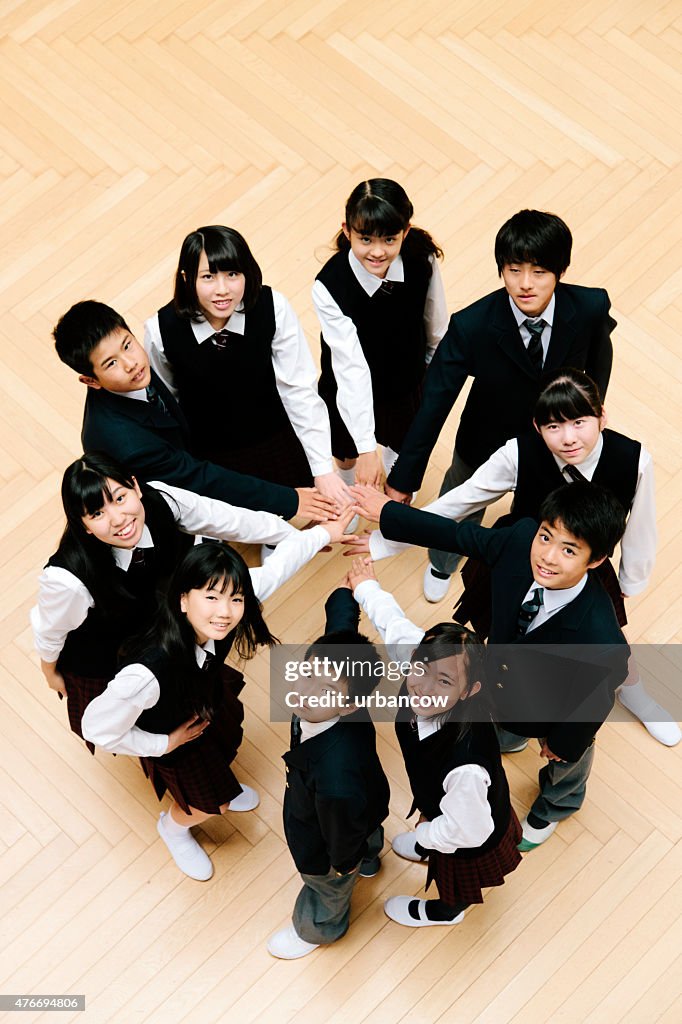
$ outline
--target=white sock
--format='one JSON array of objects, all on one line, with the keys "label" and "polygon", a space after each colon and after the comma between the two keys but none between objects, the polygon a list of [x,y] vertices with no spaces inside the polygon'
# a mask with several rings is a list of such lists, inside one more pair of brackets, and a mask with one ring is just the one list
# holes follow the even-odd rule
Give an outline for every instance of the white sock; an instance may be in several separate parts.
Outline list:
[{"label": "white sock", "polygon": [[382,461],[385,474],[388,476],[398,458],[398,453],[388,446],[383,446],[382,451]]},{"label": "white sock", "polygon": [[339,475],[343,481],[347,486],[352,486],[355,482],[355,466],[351,467],[353,468],[347,469],[338,468]]},{"label": "white sock", "polygon": [[169,837],[179,837],[186,834],[189,830],[189,826],[184,826],[177,823],[173,818],[170,812],[167,812],[163,817],[163,827]]}]

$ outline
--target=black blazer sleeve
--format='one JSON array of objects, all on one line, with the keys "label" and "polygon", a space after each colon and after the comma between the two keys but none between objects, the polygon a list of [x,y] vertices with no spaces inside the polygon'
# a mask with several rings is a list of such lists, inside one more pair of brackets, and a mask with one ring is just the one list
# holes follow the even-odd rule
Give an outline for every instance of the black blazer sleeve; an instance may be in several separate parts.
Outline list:
[{"label": "black blazer sleeve", "polygon": [[338,587],[328,598],[325,605],[326,620],[325,633],[344,631],[357,632],[360,618],[360,609],[350,589],[346,587]]},{"label": "black blazer sleeve", "polygon": [[473,362],[470,342],[456,324],[456,318],[452,316],[447,330],[436,351],[425,378],[422,402],[402,444],[399,457],[386,481],[397,490],[408,493],[419,489],[432,451],[442,428],[467,378],[473,371]]},{"label": "black blazer sleeve", "polygon": [[483,527],[467,522],[459,522],[392,501],[384,505],[380,519],[380,526],[383,534],[387,539],[406,542],[420,546],[461,553],[480,560],[489,565],[495,564],[518,526],[494,529]]},{"label": "black blazer sleeve", "polygon": [[602,289],[597,289],[600,299],[600,306],[594,327],[590,349],[585,367],[587,374],[595,380],[599,387],[602,398],[605,397],[610,378],[613,356],[613,348],[611,338],[611,334],[617,323],[610,313],[610,300],[607,292]]}]

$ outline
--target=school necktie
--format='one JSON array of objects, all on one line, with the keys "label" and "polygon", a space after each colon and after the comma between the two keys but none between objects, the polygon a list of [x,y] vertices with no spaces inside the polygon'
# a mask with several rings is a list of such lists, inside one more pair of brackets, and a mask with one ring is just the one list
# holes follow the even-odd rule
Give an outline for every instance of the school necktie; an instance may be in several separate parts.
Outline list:
[{"label": "school necktie", "polygon": [[542,318],[532,319],[527,318],[522,322],[530,334],[530,338],[527,350],[528,355],[535,370],[539,372],[542,370],[544,356],[542,346],[541,338],[543,330],[546,324]]},{"label": "school necktie", "polygon": [[533,590],[529,599],[521,605],[518,618],[518,634],[522,636],[526,634],[533,620],[539,611],[543,603],[543,589],[539,587]]},{"label": "school necktie", "polygon": [[588,482],[586,478],[578,469],[578,468],[572,465],[567,465],[563,467],[563,472],[574,482],[580,482],[584,483]]},{"label": "school necktie", "polygon": [[233,335],[226,327],[212,334],[211,340],[214,346],[219,349],[222,350],[226,349],[230,340]]},{"label": "school necktie", "polygon": [[144,550],[140,548],[137,548],[133,550],[130,568],[139,567],[143,567],[145,564],[145,555]]},{"label": "school necktie", "polygon": [[209,671],[216,658],[215,654],[209,651],[204,651],[205,656],[204,661],[202,667],[202,671],[205,672]]},{"label": "school necktie", "polygon": [[389,281],[382,281],[379,289],[378,289],[376,294],[383,297],[389,297],[393,290],[395,282]]},{"label": "school necktie", "polygon": [[146,389],[146,394],[148,403],[163,413],[167,413],[167,408],[161,396],[156,388],[150,384]]}]

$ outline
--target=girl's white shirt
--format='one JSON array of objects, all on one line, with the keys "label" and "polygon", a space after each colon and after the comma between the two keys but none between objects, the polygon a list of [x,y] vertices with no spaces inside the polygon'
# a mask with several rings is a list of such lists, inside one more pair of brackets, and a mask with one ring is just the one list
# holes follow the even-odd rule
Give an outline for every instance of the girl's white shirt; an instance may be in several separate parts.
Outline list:
[{"label": "girl's white shirt", "polygon": [[[343,313],[325,285],[317,279],[313,285],[312,296],[324,339],[331,351],[332,369],[338,386],[337,407],[359,453],[374,451],[376,446],[371,375],[353,321]],[[424,323],[427,341],[426,364],[430,363],[436,349],[447,329],[449,318],[443,283],[438,263],[434,256],[429,256],[432,272],[427,292],[424,310]],[[371,296],[380,288],[383,281],[404,283],[404,265],[400,255],[391,263],[383,280],[369,273],[349,249],[348,254],[349,264],[356,278],[367,294]]]},{"label": "girl's white shirt", "polygon": [[[167,751],[168,735],[151,733],[137,727],[135,723],[142,711],[155,706],[160,696],[159,682],[151,670],[138,662],[123,667],[109,683],[105,691],[88,705],[82,719],[82,732],[85,739],[110,752],[138,756],[160,756]],[[323,526],[317,525],[309,530],[301,531],[292,530],[289,536],[279,544],[263,566],[249,570],[256,597],[263,601],[305,564],[324,546],[330,542],[329,534]],[[198,665],[202,666],[206,651],[214,652],[213,642],[209,639],[204,648],[196,647]]]},{"label": "girl's white shirt", "polygon": [[[655,508],[655,487],[653,461],[648,451],[642,446],[639,459],[635,495],[621,543],[621,554],[618,575],[621,591],[627,596],[637,595],[647,587],[655,562],[657,539]],[[464,483],[425,506],[423,510],[458,521],[486,507],[510,491],[515,491],[518,475],[518,441],[514,437],[499,449]],[[411,546],[407,543],[387,540],[378,529],[370,535],[370,553],[374,561],[391,556]],[[603,439],[601,434],[593,451],[577,468],[587,480],[592,480],[603,448]],[[554,460],[568,483],[573,482],[565,473],[567,463],[553,454]]]},{"label": "girl's white shirt", "polygon": [[[474,848],[479,846],[493,833],[494,825],[487,793],[491,780],[488,772],[478,764],[466,764],[453,769],[443,780],[444,795],[439,804],[441,814],[433,820],[419,824],[416,829],[416,840],[426,848],[450,854],[459,848]],[[388,646],[388,657],[401,661],[407,660],[408,652],[405,645],[409,645],[410,653],[423,637],[425,632],[409,620],[391,594],[383,590],[376,580],[366,580],[357,586],[354,593],[355,599],[377,629],[383,642]],[[440,719],[415,716],[415,722],[421,742],[441,727]]]},{"label": "girl's white shirt", "polygon": [[[272,362],[277,389],[290,422],[304,449],[313,477],[333,472],[329,419],[326,406],[317,393],[317,373],[309,347],[297,316],[286,297],[272,289],[275,318],[275,334],[272,341]],[[178,394],[174,380],[172,367],[165,354],[157,314],[145,321],[144,342],[152,367],[177,400]],[[230,332],[244,335],[246,318],[241,302],[226,324]],[[216,332],[204,318],[190,324],[197,342],[201,344]],[[242,387],[251,386],[252,382],[239,382]]]},{"label": "girl's white shirt", "polygon": [[[277,544],[298,532],[290,524],[271,513],[246,509],[204,496],[158,481],[153,481],[148,485],[162,494],[172,512],[178,527],[187,534],[202,535],[226,541]],[[82,624],[95,602],[84,583],[69,571],[55,566],[47,566],[40,575],[38,604],[30,611],[30,620],[33,631],[35,648],[43,661],[53,663],[57,661],[68,634]],[[127,571],[132,559],[133,550],[111,547],[112,554],[119,567]],[[145,524],[138,548],[154,547],[151,535]]]}]

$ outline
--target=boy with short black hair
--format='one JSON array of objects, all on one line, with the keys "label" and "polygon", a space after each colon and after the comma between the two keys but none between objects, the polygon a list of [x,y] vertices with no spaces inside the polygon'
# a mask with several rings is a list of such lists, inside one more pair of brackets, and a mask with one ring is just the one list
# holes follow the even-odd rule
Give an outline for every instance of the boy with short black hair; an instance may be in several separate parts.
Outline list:
[{"label": "boy with short black hair", "polygon": [[360,611],[347,584],[334,591],[326,603],[326,632],[309,647],[305,659],[324,658],[343,663],[357,656],[356,670],[336,681],[336,673],[298,680],[298,712],[292,716],[291,749],[284,755],[287,777],[283,811],[285,834],[293,858],[304,883],[296,901],[291,925],[272,935],[266,948],[275,957],[294,960],[342,937],[348,929],[352,893],[358,877],[373,877],[380,869],[379,855],[383,847],[383,820],[388,816],[389,786],[377,755],[375,727],[361,699],[370,695],[379,679],[380,654],[367,638],[357,632]]},{"label": "boy with short black hair", "polygon": [[[469,375],[474,378],[458,427],[452,461],[441,486],[441,495],[462,483],[506,441],[531,429],[533,408],[539,393],[541,374],[567,365],[584,370],[597,382],[603,398],[609,382],[612,359],[611,333],[617,322],[610,316],[610,300],[605,290],[560,283],[571,258],[572,236],[566,224],[557,215],[535,210],[520,210],[500,228],[495,241],[495,258],[504,286],[453,315],[426,375],[422,403],[401,447],[400,455],[387,480],[387,494],[396,500],[405,501],[420,487],[430,454],[446,419]],[[444,597],[461,554],[430,550],[423,590],[428,601],[439,601]],[[483,513],[476,513],[470,520],[479,523]]]},{"label": "boy with short black hair", "polygon": [[425,546],[436,542],[442,550],[457,550],[486,563],[491,567],[492,605],[488,669],[497,697],[497,721],[503,724],[501,745],[508,752],[523,749],[527,737],[540,737],[542,754],[549,762],[540,772],[540,792],[523,824],[522,850],[532,849],[550,837],[559,822],[581,807],[592,762],[594,737],[613,707],[616,689],[627,678],[629,648],[618,624],[611,599],[591,571],[610,554],[625,529],[625,512],[620,502],[608,491],[593,484],[576,482],[554,490],[540,506],[540,525],[528,517],[507,528],[489,529],[468,522],[458,523],[387,499],[369,488],[356,486],[357,512],[380,523],[384,537]]},{"label": "boy with short black hair", "polygon": [[110,307],[96,300],[85,300],[74,305],[62,316],[52,333],[60,360],[79,373],[79,380],[88,387],[82,433],[84,451],[103,450],[128,467],[140,481],[158,480],[247,508],[272,512],[288,519],[298,513],[322,522],[334,517],[334,503],[311,488],[290,488],[270,483],[196,459],[189,452],[189,429],[177,402],[150,366],[147,353],[131,332],[122,316]]}]

